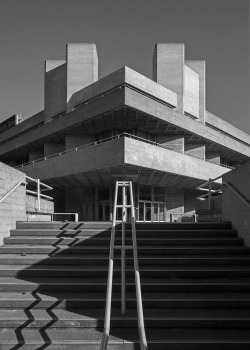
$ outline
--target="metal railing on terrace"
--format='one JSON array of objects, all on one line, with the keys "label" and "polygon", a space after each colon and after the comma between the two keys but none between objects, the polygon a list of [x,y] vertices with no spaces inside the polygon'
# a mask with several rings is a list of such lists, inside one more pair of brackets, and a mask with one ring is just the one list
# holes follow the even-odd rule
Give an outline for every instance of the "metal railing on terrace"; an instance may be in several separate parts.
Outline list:
[{"label": "metal railing on terrace", "polygon": [[[109,90],[89,99],[74,106],[72,106],[72,110],[70,111],[73,111],[83,106],[93,102],[113,92],[121,89],[127,87],[135,91],[137,91],[144,95],[149,96],[154,100],[155,100],[165,105],[171,109],[172,109],[176,107],[172,105],[166,101],[163,100],[131,85],[126,83],[123,83]],[[0,141],[0,145],[2,145],[16,138],[17,137],[30,132],[34,130],[35,129],[39,128],[45,124],[46,123],[40,123],[32,127],[22,131],[19,133],[1,142]],[[51,118],[53,120],[58,119],[65,115],[65,111],[63,111],[63,112]]]},{"label": "metal railing on terrace", "polygon": [[[225,181],[223,181],[223,175],[221,175],[215,178],[211,178],[206,182],[195,188],[198,190],[200,190],[205,192],[205,194],[201,195],[196,198],[198,200],[207,200],[208,208],[209,211],[211,208],[211,203],[213,196],[219,196],[223,195],[223,187],[226,187],[232,192],[249,208],[250,208],[250,199],[245,197],[241,192],[230,183]],[[212,189],[212,185],[215,184],[220,185],[220,189]],[[218,179],[222,179],[221,183],[218,183]]]},{"label": "metal railing on terrace", "polygon": [[[72,107],[72,111],[73,111],[83,106],[93,102],[113,92],[121,89],[126,87],[132,90],[137,91],[142,94],[146,96],[148,96],[152,99],[166,106],[171,109],[175,109],[177,108],[164,100],[151,94],[131,85],[126,83],[123,83],[109,90],[102,93],[83,102],[81,102],[73,106]],[[0,141],[0,145],[2,145],[16,138],[17,137],[30,132],[45,125],[45,123],[40,123],[38,124],[25,130],[24,130],[17,134],[1,142]],[[223,131],[208,123],[205,123],[205,126],[212,128],[217,131],[224,134],[238,142],[239,142],[249,147],[250,147],[250,144],[248,144],[242,140],[239,139],[230,134]],[[53,117],[52,116],[52,120],[58,119],[65,115],[66,113],[64,110],[63,112]],[[192,119],[194,119],[194,117],[187,113],[185,115]],[[229,168],[231,167],[223,165],[221,165]]]},{"label": "metal railing on terrace", "polygon": [[231,167],[224,164],[215,162],[211,160],[205,159],[204,158],[190,153],[185,151],[185,152],[179,149],[168,145],[162,144],[146,139],[131,134],[125,133],[121,133],[121,134],[113,136],[107,138],[92,142],[88,144],[80,146],[54,154],[45,157],[29,162],[17,166],[14,168],[18,168],[34,164],[38,162],[45,161],[48,159],[66,154],[72,152],[79,151],[77,150],[85,148],[109,141],[111,141],[122,137],[126,137],[140,141],[146,143],[148,143],[155,146],[166,149],[195,158],[211,163],[230,169],[234,169],[234,167]]}]

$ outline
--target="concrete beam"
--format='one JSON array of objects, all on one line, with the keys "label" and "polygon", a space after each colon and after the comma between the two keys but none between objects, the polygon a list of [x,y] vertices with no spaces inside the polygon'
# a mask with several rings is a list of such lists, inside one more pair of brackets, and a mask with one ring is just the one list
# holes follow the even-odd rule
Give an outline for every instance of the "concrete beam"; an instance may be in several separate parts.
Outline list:
[{"label": "concrete beam", "polygon": [[239,153],[248,157],[250,157],[250,148],[226,135],[202,124],[197,122],[197,121],[185,116],[178,111],[171,109],[159,102],[137,92],[137,91],[127,88],[125,90],[125,103],[127,107],[130,107],[166,122],[174,125],[193,134],[195,134],[211,142],[217,143],[217,144]]},{"label": "concrete beam", "polygon": [[211,112],[205,111],[205,121],[211,125],[221,130],[230,135],[243,141],[244,142],[248,143],[250,146],[250,135],[243,131],[239,129],[233,125],[229,123],[224,120],[213,114]]},{"label": "concrete beam", "polygon": [[4,132],[0,134],[0,144],[5,141],[20,134],[24,133],[28,130],[44,123],[44,111],[42,111],[38,113],[29,118],[24,120],[24,121],[12,128],[7,130]]}]

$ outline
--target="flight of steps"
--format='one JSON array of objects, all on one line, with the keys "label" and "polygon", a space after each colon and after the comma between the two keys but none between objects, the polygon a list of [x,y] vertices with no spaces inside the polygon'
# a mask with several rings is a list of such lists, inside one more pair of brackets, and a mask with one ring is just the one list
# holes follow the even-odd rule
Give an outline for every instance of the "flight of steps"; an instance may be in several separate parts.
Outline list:
[{"label": "flight of steps", "polygon": [[[137,223],[137,238],[146,334],[148,342],[148,349],[187,350],[250,349],[250,249],[245,247],[242,241],[228,223]],[[99,349],[102,334],[105,304],[110,234],[111,223],[74,223],[70,222],[36,223],[17,223],[17,229],[11,231],[10,237],[6,238],[4,246],[0,247],[0,350],[20,350],[43,349],[54,350]],[[120,311],[120,254],[117,250],[115,257],[111,328],[108,349],[140,349],[138,335],[132,252],[127,251],[127,312],[124,318]],[[131,244],[131,230],[127,224],[127,244]],[[118,225],[116,244],[120,244],[121,231]]]}]

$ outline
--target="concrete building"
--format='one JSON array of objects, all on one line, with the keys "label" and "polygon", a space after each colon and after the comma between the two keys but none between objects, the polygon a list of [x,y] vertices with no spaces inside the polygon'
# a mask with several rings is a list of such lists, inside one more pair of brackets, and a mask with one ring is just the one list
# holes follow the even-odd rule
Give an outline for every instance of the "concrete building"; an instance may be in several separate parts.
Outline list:
[{"label": "concrete building", "polygon": [[41,179],[54,188],[55,212],[78,212],[80,220],[92,220],[108,221],[112,219],[113,185],[116,180],[133,180],[138,221],[170,221],[182,215],[191,215],[195,211],[196,187],[209,179],[224,174],[233,168],[238,167],[250,160],[250,136],[206,110],[206,83],[205,62],[198,60],[185,60],[185,48],[183,44],[156,44],[153,56],[153,81],[126,66],[99,80],[98,79],[98,58],[95,44],[68,44],[66,48],[66,60],[45,61],[45,77],[44,110],[0,134],[0,161],[12,166],[32,177]]}]

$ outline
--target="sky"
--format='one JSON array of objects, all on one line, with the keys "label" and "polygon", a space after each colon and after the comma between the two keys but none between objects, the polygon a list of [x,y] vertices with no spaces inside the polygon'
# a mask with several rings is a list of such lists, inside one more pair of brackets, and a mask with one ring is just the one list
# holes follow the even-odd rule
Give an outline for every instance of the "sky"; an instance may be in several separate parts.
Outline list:
[{"label": "sky", "polygon": [[152,79],[152,59],[154,46],[157,42],[168,43],[185,43],[186,60],[197,59],[206,60],[206,109],[250,134],[249,91],[249,0],[41,0],[0,0],[0,41],[1,45],[0,64],[0,122],[15,114],[21,114],[24,119],[44,109],[44,60],[49,59],[65,59],[66,43],[94,42],[97,46],[100,78],[126,65]]}]

